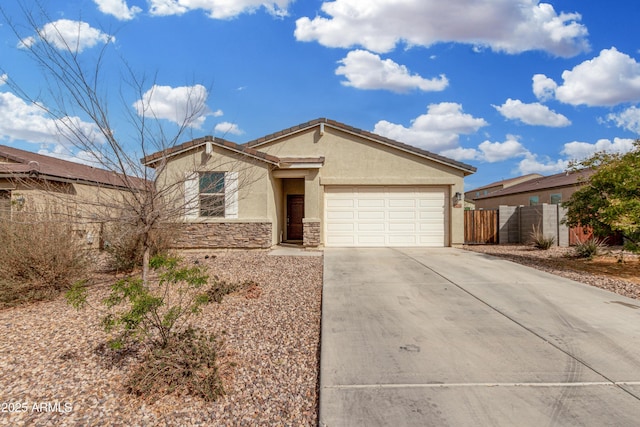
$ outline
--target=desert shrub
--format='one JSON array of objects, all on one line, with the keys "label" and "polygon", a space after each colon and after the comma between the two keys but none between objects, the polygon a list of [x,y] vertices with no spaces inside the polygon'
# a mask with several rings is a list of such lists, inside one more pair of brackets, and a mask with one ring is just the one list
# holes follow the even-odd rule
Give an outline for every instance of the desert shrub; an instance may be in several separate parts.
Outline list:
[{"label": "desert shrub", "polygon": [[584,258],[591,259],[600,252],[606,243],[606,239],[603,239],[595,237],[591,237],[583,242],[578,243],[574,248],[575,255],[579,258]]},{"label": "desert shrub", "polygon": [[149,397],[158,394],[178,393],[199,397],[207,401],[212,401],[224,394],[223,384],[219,374],[218,363],[219,344],[214,335],[192,328],[188,328],[183,331],[172,334],[165,346],[155,346],[146,354],[143,360],[136,368],[128,379],[126,386],[130,393]]},{"label": "desert shrub", "polygon": [[640,246],[637,242],[629,240],[625,240],[623,246],[624,250],[628,251],[632,253],[640,253]]},{"label": "desert shrub", "polygon": [[541,231],[540,227],[537,227],[534,225],[530,234],[530,239],[532,243],[535,248],[543,250],[547,250],[551,248],[555,243],[555,236],[545,236],[543,232]]},{"label": "desert shrub", "polygon": [[[154,346],[165,347],[174,331],[184,328],[191,315],[199,313],[202,306],[209,302],[209,297],[201,288],[208,283],[208,276],[204,268],[197,266],[183,266],[178,258],[165,255],[156,255],[150,261],[150,266],[154,273],[157,284],[145,284],[140,277],[127,277],[119,280],[111,286],[111,293],[103,301],[107,313],[102,318],[102,324],[106,332],[116,335],[109,341],[113,349],[120,349],[131,340],[149,343]],[[66,294],[68,302],[76,308],[80,308],[87,303],[87,285],[78,281]]]},{"label": "desert shrub", "polygon": [[[218,371],[217,358],[219,345],[214,336],[192,328],[188,322],[191,316],[199,313],[203,305],[208,304],[211,298],[203,288],[210,280],[205,269],[197,265],[184,265],[179,258],[166,255],[156,255],[150,261],[153,283],[144,283],[140,277],[128,277],[117,281],[111,288],[111,292],[103,301],[107,313],[102,318],[102,325],[110,337],[107,343],[116,356],[129,348],[143,347],[147,350],[144,359],[128,378],[126,386],[131,393],[148,397],[158,393],[164,394],[176,392],[194,395],[210,401],[225,393]],[[79,309],[87,303],[87,285],[79,281],[67,294],[68,303]]]},{"label": "desert shrub", "polygon": [[235,292],[247,289],[258,285],[254,281],[236,282],[229,282],[220,279],[215,275],[212,285],[208,288],[206,293],[211,301],[218,303],[222,303],[224,296],[229,294]]},{"label": "desert shrub", "polygon": [[[142,265],[143,259],[143,235],[134,225],[125,221],[113,221],[102,226],[101,245],[108,255],[108,269],[115,271],[128,272]],[[172,228],[169,226],[153,230],[151,234],[151,256],[166,252],[170,246],[172,237]]]},{"label": "desert shrub", "polygon": [[0,219],[0,298],[0,304],[10,305],[51,298],[70,288],[73,283],[87,275],[90,268],[90,252],[85,242],[76,235],[73,223],[65,221],[66,217],[57,215],[49,211],[35,213],[14,212],[11,218]]}]

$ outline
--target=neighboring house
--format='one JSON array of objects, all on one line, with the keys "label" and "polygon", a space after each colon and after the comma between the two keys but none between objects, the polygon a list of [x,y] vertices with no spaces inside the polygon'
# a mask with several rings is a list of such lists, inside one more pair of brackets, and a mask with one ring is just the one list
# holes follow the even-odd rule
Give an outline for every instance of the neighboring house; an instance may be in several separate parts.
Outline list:
[{"label": "neighboring house", "polygon": [[169,188],[182,182],[183,190],[174,192],[173,202],[184,206],[184,224],[178,240],[178,247],[270,247],[281,242],[298,242],[306,246],[448,246],[463,243],[463,223],[462,194],[464,177],[475,172],[474,167],[448,158],[328,119],[318,119],[239,145],[218,138],[203,137],[162,152],[155,153],[144,158],[142,164],[157,168],[159,186]]},{"label": "neighboring house", "polygon": [[475,209],[497,209],[500,205],[511,206],[530,206],[544,204],[559,204],[569,199],[572,194],[586,182],[593,173],[592,169],[587,169],[579,171],[558,173],[554,175],[541,177],[527,180],[518,184],[506,187],[475,198]]},{"label": "neighboring house", "polygon": [[104,211],[121,202],[128,192],[126,188],[144,189],[144,180],[129,177],[129,185],[125,184],[123,176],[110,171],[2,145],[0,145],[0,217],[9,218],[21,212],[34,212],[39,211],[58,216],[63,220],[73,222],[79,235],[85,237],[89,243],[98,243],[99,218],[110,213]]},{"label": "neighboring house", "polygon": [[487,195],[496,191],[500,190],[534,179],[543,177],[542,175],[533,173],[514,178],[499,181],[488,184],[465,192],[465,200],[474,205],[476,199]]}]

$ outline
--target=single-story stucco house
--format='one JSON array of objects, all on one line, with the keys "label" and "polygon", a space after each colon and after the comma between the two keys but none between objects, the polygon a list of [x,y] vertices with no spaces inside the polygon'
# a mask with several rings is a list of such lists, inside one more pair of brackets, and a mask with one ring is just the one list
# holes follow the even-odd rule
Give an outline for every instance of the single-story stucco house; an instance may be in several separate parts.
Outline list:
[{"label": "single-story stucco house", "polygon": [[28,213],[44,212],[50,215],[57,215],[61,221],[73,222],[76,233],[86,239],[88,243],[98,246],[101,236],[101,219],[111,216],[113,206],[119,205],[132,191],[145,191],[148,183],[141,179],[133,177],[125,177],[112,171],[36,153],[0,144],[0,220],[12,219],[21,212]]},{"label": "single-story stucco house", "polygon": [[402,143],[322,117],[240,145],[218,138],[202,137],[145,157],[142,164],[157,169],[157,185],[183,189],[173,193],[173,204],[183,204],[184,222],[176,244],[181,247],[200,248],[226,247],[267,248],[282,242],[297,242],[307,247],[328,246],[409,246],[442,247],[464,243],[462,197],[464,177],[475,172],[475,167]]}]

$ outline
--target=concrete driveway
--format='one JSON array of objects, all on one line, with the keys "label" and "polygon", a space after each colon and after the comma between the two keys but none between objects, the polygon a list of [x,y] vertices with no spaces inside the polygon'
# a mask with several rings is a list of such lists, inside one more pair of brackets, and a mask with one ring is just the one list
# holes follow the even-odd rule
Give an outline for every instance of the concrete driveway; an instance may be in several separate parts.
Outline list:
[{"label": "concrete driveway", "polygon": [[486,255],[454,249],[327,249],[324,254],[324,276],[320,389],[320,426],[327,426],[575,426],[630,426],[640,424],[640,302]]}]

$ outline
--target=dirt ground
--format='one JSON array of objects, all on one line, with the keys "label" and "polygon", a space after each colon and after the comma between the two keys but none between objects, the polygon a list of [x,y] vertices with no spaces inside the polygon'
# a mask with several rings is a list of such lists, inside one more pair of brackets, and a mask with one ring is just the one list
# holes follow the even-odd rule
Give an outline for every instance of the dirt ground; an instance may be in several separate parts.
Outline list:
[{"label": "dirt ground", "polygon": [[540,250],[526,245],[466,245],[464,249],[488,254],[500,257],[565,277],[615,292],[633,298],[640,299],[640,256],[626,251],[622,251],[622,247],[611,247],[603,249],[601,254],[591,259],[576,258],[574,248],[554,247],[548,250]]}]

